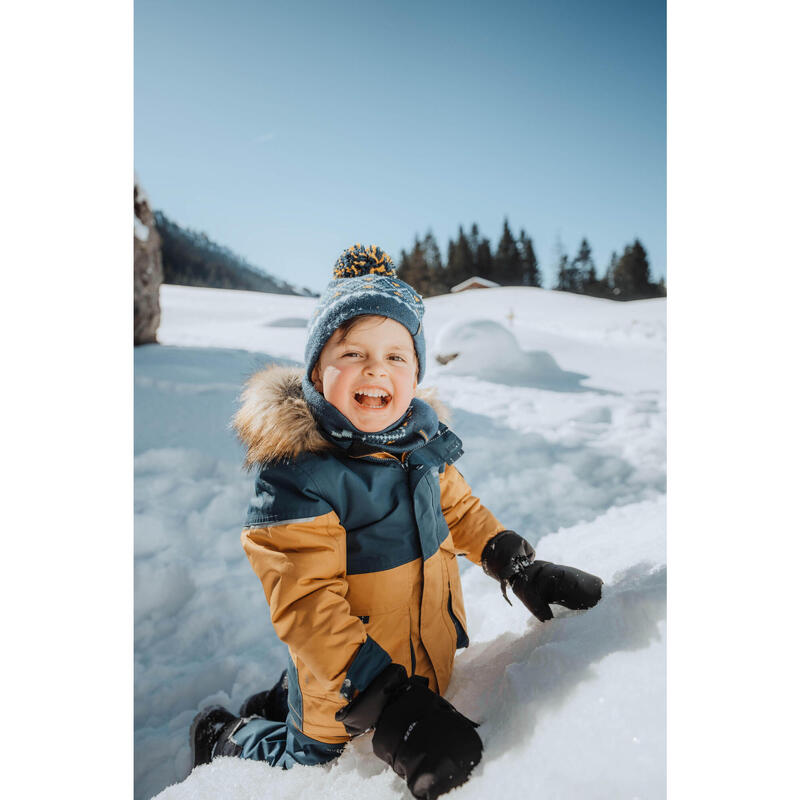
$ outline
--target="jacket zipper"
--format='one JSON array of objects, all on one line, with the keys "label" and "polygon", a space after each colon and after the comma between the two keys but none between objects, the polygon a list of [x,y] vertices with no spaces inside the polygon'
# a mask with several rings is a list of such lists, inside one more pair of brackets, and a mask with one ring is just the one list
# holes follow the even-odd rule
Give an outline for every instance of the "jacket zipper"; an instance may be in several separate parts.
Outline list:
[{"label": "jacket zipper", "polygon": [[[447,576],[448,594],[448,612],[456,634],[456,649],[465,648],[469,646],[469,638],[465,629],[461,624],[454,612],[452,605],[452,587],[449,576]],[[464,644],[459,644],[460,640]]]},{"label": "jacket zipper", "polygon": [[[350,456],[359,460],[365,460],[374,463],[379,463],[383,465],[390,465],[395,462],[399,464],[405,472],[409,472],[412,468],[406,463],[405,458],[408,452],[403,452],[399,458],[393,454],[387,453],[388,458],[379,458],[367,455],[361,456]],[[415,675],[416,665],[416,658],[411,634],[409,634],[409,645],[411,661],[411,675]],[[417,464],[414,469],[422,469],[425,465]],[[432,442],[439,434],[429,441]],[[451,618],[453,616],[452,610],[450,611]],[[448,590],[449,588],[449,577],[448,579]]]}]

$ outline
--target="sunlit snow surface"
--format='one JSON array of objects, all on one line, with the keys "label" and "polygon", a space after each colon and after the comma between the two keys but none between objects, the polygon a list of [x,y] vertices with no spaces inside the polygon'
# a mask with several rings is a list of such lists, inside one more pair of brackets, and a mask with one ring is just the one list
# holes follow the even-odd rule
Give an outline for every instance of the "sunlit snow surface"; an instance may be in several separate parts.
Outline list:
[{"label": "sunlit snow surface", "polygon": [[[586,568],[606,579],[603,601],[588,613],[557,610],[555,620],[541,625],[517,602],[509,608],[495,583],[469,564],[462,565],[471,646],[458,654],[448,699],[479,723],[485,755],[469,782],[448,798],[661,798],[665,796],[665,301],[616,303],[543,290],[499,288],[429,299],[425,324],[430,357],[425,385],[435,386],[453,411],[452,427],[464,441],[466,453],[458,465],[480,497],[506,525],[528,537],[542,558]],[[303,320],[311,315],[315,299],[243,292],[163,286],[160,345],[135,350],[135,795],[141,800],[159,793],[160,800],[328,797],[333,799],[410,797],[402,781],[372,755],[368,736],[353,742],[336,764],[282,772],[254,762],[223,758],[186,776],[189,767],[188,726],[196,711],[217,701],[236,711],[246,695],[272,684],[284,666],[285,648],[274,636],[262,590],[239,545],[239,533],[253,478],[240,471],[241,450],[227,426],[243,378],[266,363],[300,361],[304,342]],[[440,365],[435,357],[451,355],[459,347],[459,357]]]}]

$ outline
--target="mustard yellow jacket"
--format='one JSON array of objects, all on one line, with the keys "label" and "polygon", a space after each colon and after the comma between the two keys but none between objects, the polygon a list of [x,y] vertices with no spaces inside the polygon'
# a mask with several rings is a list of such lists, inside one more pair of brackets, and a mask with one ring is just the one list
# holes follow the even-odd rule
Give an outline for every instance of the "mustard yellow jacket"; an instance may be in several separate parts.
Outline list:
[{"label": "mustard yellow jacket", "polygon": [[468,646],[467,626],[456,555],[462,554],[478,564],[486,542],[504,528],[473,494],[453,463],[462,453],[460,440],[443,424],[426,445],[400,458],[381,452],[355,458],[327,441],[321,434],[301,393],[301,370],[274,367],[255,374],[247,384],[234,425],[247,447],[247,463],[260,469],[242,537],[244,549],[263,586],[275,631],[289,649],[289,721],[306,735],[327,743],[341,743],[350,738],[333,716],[391,662],[403,664],[409,673],[426,676],[432,689],[443,694],[449,684],[456,648]]}]

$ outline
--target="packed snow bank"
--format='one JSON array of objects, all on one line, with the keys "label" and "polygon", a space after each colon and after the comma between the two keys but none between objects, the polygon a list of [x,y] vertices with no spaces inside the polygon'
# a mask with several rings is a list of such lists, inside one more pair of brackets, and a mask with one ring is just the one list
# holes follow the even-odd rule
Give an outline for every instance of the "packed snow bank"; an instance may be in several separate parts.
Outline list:
[{"label": "packed snow bank", "polygon": [[158,341],[167,345],[243,349],[295,360],[302,359],[303,329],[278,323],[287,318],[309,319],[316,303],[315,298],[244,291],[178,286],[163,284],[160,289],[162,317],[158,333]]},{"label": "packed snow bank", "polygon": [[[430,357],[427,380],[453,409],[452,427],[465,442],[465,455],[457,464],[482,500],[507,525],[533,541],[541,558],[570,563],[601,575],[607,581],[602,602],[588,613],[558,612],[556,619],[542,626],[519,603],[505,604],[496,584],[466,562],[462,564],[471,646],[458,654],[448,698],[479,721],[487,752],[473,779],[452,796],[481,797],[498,794],[553,798],[664,797],[664,548],[665,430],[663,300],[621,304],[532,289],[492,289],[429,300],[425,334],[431,344],[446,326],[486,319],[509,330],[522,352],[547,351],[561,370],[585,374],[580,391],[487,379],[483,371],[457,375]],[[198,709],[215,701],[235,710],[248,694],[271,685],[284,667],[286,651],[274,634],[261,587],[241,549],[238,536],[254,478],[240,472],[242,450],[227,427],[244,377],[272,360],[301,360],[305,333],[296,321],[311,315],[314,299],[162,286],[162,345],[135,350],[135,798],[243,798],[312,796],[383,798],[409,796],[402,783],[371,754],[368,736],[355,741],[335,765],[280,772],[261,764],[225,759],[189,773],[188,726]]]},{"label": "packed snow bank", "polygon": [[[510,608],[501,597],[498,585],[477,569],[468,569],[463,578],[472,645],[458,656],[448,697],[462,712],[479,722],[486,753],[469,782],[453,794],[468,800],[490,796],[566,798],[665,797],[665,676],[664,619],[665,615],[664,498],[610,511],[593,523],[558,532],[540,541],[538,555],[591,568],[606,579],[602,602],[590,612],[556,611],[556,619],[544,625],[531,617],[518,601]],[[402,781],[371,754],[369,734],[348,746],[341,760],[329,766],[282,771],[229,758],[195,770],[187,780],[160,793],[159,800],[202,800],[214,798],[294,798],[298,792],[335,798],[372,798],[386,800],[409,795]],[[610,538],[615,546],[596,547],[601,538]]]}]

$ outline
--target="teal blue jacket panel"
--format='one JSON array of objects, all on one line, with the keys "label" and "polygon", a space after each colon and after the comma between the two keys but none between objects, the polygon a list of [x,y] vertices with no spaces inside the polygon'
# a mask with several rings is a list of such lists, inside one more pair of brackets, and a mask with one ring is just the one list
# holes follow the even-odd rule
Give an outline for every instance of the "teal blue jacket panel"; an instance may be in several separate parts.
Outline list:
[{"label": "teal blue jacket panel", "polygon": [[403,463],[397,459],[369,456],[351,457],[344,451],[331,451],[320,454],[303,454],[294,462],[263,465],[256,481],[256,490],[248,508],[246,526],[253,527],[311,519],[334,511],[346,532],[348,574],[361,574],[391,569],[419,558],[427,559],[436,552],[449,533],[441,508],[439,474],[463,454],[461,439],[441,423],[438,432],[429,442],[409,454]]}]

